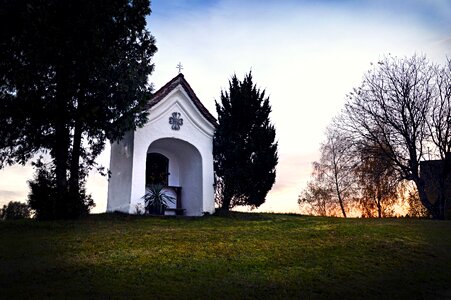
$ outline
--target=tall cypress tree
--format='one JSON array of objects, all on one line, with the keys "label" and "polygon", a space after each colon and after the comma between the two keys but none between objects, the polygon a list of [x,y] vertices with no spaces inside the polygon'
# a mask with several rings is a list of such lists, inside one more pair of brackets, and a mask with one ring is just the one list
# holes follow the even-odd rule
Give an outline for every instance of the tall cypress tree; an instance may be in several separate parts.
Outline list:
[{"label": "tall cypress tree", "polygon": [[248,205],[254,208],[258,207],[265,202],[266,195],[275,182],[276,172],[275,168],[278,162],[277,145],[275,141],[275,129],[268,118],[272,108],[269,103],[269,97],[265,97],[265,90],[260,91],[252,81],[252,75],[250,71],[243,81],[239,81],[235,74],[229,82],[229,91],[221,91],[221,104],[215,102],[218,115],[218,125],[215,133],[213,150],[215,173],[221,190],[220,201],[221,209],[228,210],[238,205]]}]

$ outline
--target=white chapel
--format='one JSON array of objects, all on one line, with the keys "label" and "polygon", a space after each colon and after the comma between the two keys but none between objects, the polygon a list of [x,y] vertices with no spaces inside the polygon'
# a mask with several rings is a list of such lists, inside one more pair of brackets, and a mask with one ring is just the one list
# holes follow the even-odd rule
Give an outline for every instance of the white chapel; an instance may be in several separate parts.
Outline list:
[{"label": "white chapel", "polygon": [[190,216],[202,216],[205,212],[213,213],[215,209],[214,200],[213,142],[216,120],[202,104],[184,77],[182,72],[157,91],[149,102],[148,108],[149,114],[147,125],[132,132],[128,132],[121,141],[111,144],[111,150],[110,167],[111,175],[108,186],[107,212],[117,211],[134,214],[139,206],[144,207],[143,197],[146,191],[146,185],[157,183],[165,185],[165,191],[169,193],[177,200],[169,206],[167,213],[175,213]]}]

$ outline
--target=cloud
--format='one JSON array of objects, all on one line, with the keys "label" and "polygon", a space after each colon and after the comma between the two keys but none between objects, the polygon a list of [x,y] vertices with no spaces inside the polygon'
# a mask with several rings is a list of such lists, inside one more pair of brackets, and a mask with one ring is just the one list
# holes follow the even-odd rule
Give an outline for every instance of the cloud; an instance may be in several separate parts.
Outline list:
[{"label": "cloud", "polygon": [[312,162],[318,159],[318,153],[316,152],[302,154],[290,153],[280,154],[279,161],[276,171],[277,175],[276,182],[272,189],[268,194],[265,203],[255,211],[266,212],[299,212],[297,201],[297,198],[310,176],[312,169]]},{"label": "cloud", "polygon": [[25,201],[25,199],[21,193],[17,191],[13,190],[0,190],[0,207],[1,207],[11,201],[21,201],[21,202]]},{"label": "cloud", "polygon": [[5,204],[11,201],[17,201],[24,202],[26,201],[29,190],[27,183],[27,180],[32,179],[33,169],[28,163],[26,166],[16,165],[6,167],[0,171],[0,204]]}]

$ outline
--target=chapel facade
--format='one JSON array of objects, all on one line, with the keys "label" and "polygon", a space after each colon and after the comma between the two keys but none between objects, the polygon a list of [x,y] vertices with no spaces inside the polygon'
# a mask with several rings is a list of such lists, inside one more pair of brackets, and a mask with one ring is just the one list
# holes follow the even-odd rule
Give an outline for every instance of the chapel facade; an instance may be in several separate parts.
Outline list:
[{"label": "chapel facade", "polygon": [[203,105],[181,73],[180,73],[157,91],[149,102],[148,107],[149,114],[148,121],[145,126],[125,135],[122,140],[111,145],[110,169],[111,173],[108,186],[107,212],[112,212],[116,211],[133,214],[140,208],[145,207],[143,197],[146,192],[146,187],[152,184],[160,184],[166,187],[164,191],[177,200],[170,204],[166,214],[181,214],[189,216],[200,216],[207,212],[213,214],[215,209],[214,194],[213,149],[213,137],[217,121]]}]

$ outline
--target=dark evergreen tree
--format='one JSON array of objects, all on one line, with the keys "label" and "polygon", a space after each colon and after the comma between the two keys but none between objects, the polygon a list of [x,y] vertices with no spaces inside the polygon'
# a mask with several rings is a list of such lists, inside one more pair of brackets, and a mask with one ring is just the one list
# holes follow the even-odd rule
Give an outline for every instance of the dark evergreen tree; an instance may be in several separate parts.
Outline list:
[{"label": "dark evergreen tree", "polygon": [[25,163],[41,151],[46,151],[52,156],[55,167],[56,202],[61,202],[55,217],[60,218],[75,217],[81,213],[77,208],[81,207],[80,184],[87,172],[82,171],[96,166],[95,159],[104,148],[106,139],[115,140],[120,139],[126,131],[143,125],[146,120],[145,106],[152,87],[148,83],[148,77],[154,69],[151,59],[156,50],[154,38],[146,28],[146,17],[151,13],[149,0],[49,0],[45,1],[31,0],[3,0],[0,9],[0,86],[0,166],[16,163]]},{"label": "dark evergreen tree", "polygon": [[248,205],[255,209],[264,203],[267,194],[275,182],[276,172],[275,168],[278,162],[277,145],[275,141],[275,128],[271,123],[269,117],[271,110],[269,102],[269,97],[265,97],[265,91],[260,91],[252,81],[251,71],[241,83],[234,74],[229,84],[229,91],[221,91],[221,104],[215,102],[218,115],[218,125],[215,133],[213,150],[215,174],[222,192],[219,198],[221,209],[227,210],[238,205]]}]

